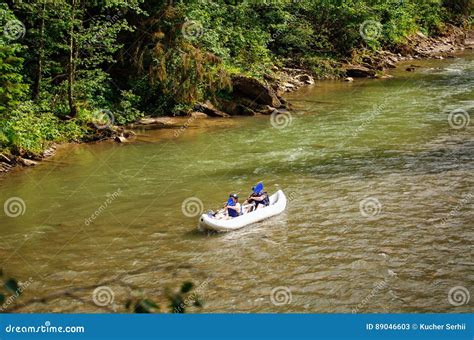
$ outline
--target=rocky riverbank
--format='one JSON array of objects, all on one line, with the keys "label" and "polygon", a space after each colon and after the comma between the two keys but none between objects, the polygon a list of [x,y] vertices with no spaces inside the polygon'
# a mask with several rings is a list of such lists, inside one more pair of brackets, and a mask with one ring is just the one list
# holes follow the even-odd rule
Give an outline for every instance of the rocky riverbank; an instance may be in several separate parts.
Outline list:
[{"label": "rocky riverbank", "polygon": [[[234,116],[276,115],[291,110],[291,104],[284,99],[284,94],[315,83],[314,79],[309,70],[294,68],[279,68],[275,66],[260,80],[244,76],[233,76],[232,81],[232,98],[218,99],[214,102],[208,101],[196,104],[192,110],[182,114],[190,119],[219,118],[228,118]],[[452,57],[453,54],[466,49],[473,49],[474,43],[474,30],[463,30],[455,26],[447,25],[446,31],[438,37],[427,37],[420,32],[408,38],[406,43],[392,50],[371,51],[361,50],[354,54],[351,60],[344,60],[340,62],[341,74],[345,81],[354,81],[358,78],[387,78],[392,77],[386,72],[396,67],[397,62],[410,60],[434,58],[441,59]],[[120,143],[132,141],[135,135],[132,130],[136,128],[154,129],[163,128],[179,128],[186,124],[181,117],[146,117],[126,127],[110,127],[100,130],[83,142],[94,142],[106,139],[113,139]],[[29,167],[37,165],[40,161],[54,155],[56,147],[52,146],[40,155],[7,156],[0,153],[0,174],[8,172],[17,167]],[[405,71],[414,71],[414,68],[408,67]]]},{"label": "rocky riverbank", "polygon": [[[345,72],[346,80],[352,80],[355,78],[364,77],[381,78],[385,77],[388,69],[395,68],[397,62],[401,61],[427,59],[431,58],[442,59],[452,57],[452,54],[468,48],[472,49],[474,42],[474,30],[466,30],[450,25],[446,25],[446,29],[443,34],[436,37],[426,37],[423,33],[419,32],[408,38],[405,44],[399,46],[390,51],[388,50],[383,50],[370,53],[363,50],[353,56],[352,60],[346,62],[341,66]],[[412,71],[412,69],[407,69],[407,71]]]},{"label": "rocky riverbank", "polygon": [[[184,114],[196,118],[225,118],[235,116],[248,116],[277,114],[291,109],[291,105],[283,98],[284,94],[315,83],[313,76],[309,70],[294,68],[279,68],[275,66],[260,80],[243,76],[236,76],[232,78],[232,99],[217,99],[213,104],[209,101],[197,104],[194,109]],[[340,75],[347,81],[353,81],[357,78],[390,78],[388,71],[396,66],[398,62],[402,61],[433,58],[442,59],[451,57],[455,53],[472,47],[474,42],[474,30],[465,30],[451,25],[447,25],[444,33],[437,37],[426,37],[423,33],[418,32],[407,39],[406,43],[392,50],[371,51],[361,50],[353,55],[351,60],[342,60],[338,66],[341,70]],[[160,118],[155,119],[156,127],[173,126],[173,122]],[[153,118],[148,117],[143,119],[137,124],[151,126]],[[413,71],[410,67],[406,71]]]},{"label": "rocky riverbank", "polygon": [[50,157],[54,155],[56,151],[56,147],[57,146],[53,145],[42,153],[38,155],[27,155],[21,156],[15,155],[7,156],[0,153],[0,174],[5,173],[10,171],[16,167],[29,167],[37,165],[41,161],[46,158]]}]

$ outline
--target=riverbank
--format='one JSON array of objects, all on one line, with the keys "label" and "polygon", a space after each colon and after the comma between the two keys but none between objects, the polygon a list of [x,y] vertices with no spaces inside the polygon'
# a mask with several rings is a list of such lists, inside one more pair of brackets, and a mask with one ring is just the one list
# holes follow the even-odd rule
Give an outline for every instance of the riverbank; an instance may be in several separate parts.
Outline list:
[{"label": "riverbank", "polygon": [[[233,90],[231,98],[224,99],[218,98],[214,104],[209,101],[196,104],[193,110],[182,113],[182,117],[145,117],[132,124],[124,126],[106,126],[96,130],[95,135],[88,135],[81,142],[94,142],[112,139],[120,143],[133,142],[135,136],[134,129],[159,129],[164,128],[181,130],[186,128],[196,119],[219,118],[226,118],[238,116],[277,115],[291,110],[291,105],[284,97],[286,93],[293,92],[305,86],[312,86],[315,82],[315,75],[309,70],[300,68],[274,67],[265,75],[263,80],[242,76],[233,76],[232,81]],[[438,59],[451,58],[457,53],[465,49],[472,49],[474,45],[474,30],[466,30],[447,24],[445,32],[436,37],[427,37],[420,32],[408,38],[406,44],[402,45],[391,51],[387,50],[373,51],[361,50],[353,54],[352,60],[341,60],[337,67],[341,70],[339,79],[352,82],[360,78],[391,78],[390,69],[396,68],[398,62],[434,58]],[[0,154],[0,176],[5,174],[15,169],[36,166],[41,161],[54,155],[56,148],[54,144],[39,154],[15,155],[6,155]],[[408,66],[405,71],[412,72],[416,68],[412,66]]]},{"label": "riverbank", "polygon": [[[340,81],[323,81],[284,96],[293,103],[292,123],[274,128],[268,116],[242,117],[234,119],[196,119],[185,130],[175,129],[138,130],[134,143],[118,144],[112,141],[58,147],[57,154],[34,168],[13,172],[1,181],[1,203],[15,197],[24,201],[24,210],[10,210],[19,217],[0,216],[0,257],[4,259],[3,272],[24,282],[32,276],[32,283],[17,302],[21,303],[76,287],[92,287],[110,281],[118,274],[131,273],[125,281],[144,290],[143,294],[166,308],[165,289],[175,290],[180,282],[191,281],[198,285],[211,278],[202,294],[204,313],[254,312],[349,313],[356,307],[361,312],[450,312],[453,308],[445,297],[453,286],[469,287],[471,234],[474,212],[468,200],[472,187],[473,124],[451,128],[448,121],[450,111],[462,107],[472,115],[474,53],[466,53],[455,59],[415,60],[416,72],[405,72],[410,60],[390,72],[395,78],[384,80],[357,79],[352,83]],[[272,194],[278,186],[291,198],[286,212],[270,221],[225,235],[204,235],[196,231],[200,211],[216,208],[230,192],[245,193],[260,179]],[[64,296],[45,304],[37,303],[17,312],[105,312],[99,307]],[[274,287],[289,287],[293,303],[277,306],[271,303],[270,294]],[[120,286],[110,284],[119,311],[129,295]],[[361,304],[379,281],[387,284],[374,303]],[[146,265],[157,265],[151,270],[136,276],[136,270]],[[84,301],[92,302],[92,288],[80,294]],[[87,221],[98,209],[102,212],[89,226]],[[462,312],[471,312],[472,304],[456,307]],[[113,200],[104,211],[100,207],[109,200]],[[190,118],[176,117],[183,124]]]}]

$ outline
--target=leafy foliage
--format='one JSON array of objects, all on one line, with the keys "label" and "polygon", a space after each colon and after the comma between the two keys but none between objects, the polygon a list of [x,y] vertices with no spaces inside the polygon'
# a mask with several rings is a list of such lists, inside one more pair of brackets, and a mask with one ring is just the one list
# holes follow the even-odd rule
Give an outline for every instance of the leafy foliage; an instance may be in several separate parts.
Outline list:
[{"label": "leafy foliage", "polygon": [[184,282],[181,287],[181,289],[177,292],[172,293],[168,293],[168,298],[170,302],[169,308],[171,312],[178,313],[185,313],[187,308],[190,306],[202,307],[202,303],[197,293],[191,292],[194,288],[194,284],[191,282]]},{"label": "leafy foliage", "polygon": [[[319,78],[339,76],[339,60],[353,59],[361,51],[374,51],[381,48],[395,48],[404,44],[408,37],[419,30],[428,35],[440,33],[446,21],[468,25],[473,6],[471,0],[375,0],[247,1],[215,0],[211,1],[75,0],[51,1],[11,1],[0,5],[0,25],[15,20],[22,21],[28,33],[17,39],[6,39],[5,35],[0,36],[0,128],[0,142],[7,152],[38,153],[51,142],[73,140],[94,132],[91,128],[92,113],[98,110],[113,111],[117,125],[133,122],[145,114],[157,116],[181,113],[192,108],[196,102],[219,97],[228,97],[231,90],[230,81],[232,75],[241,74],[261,78],[270,73],[272,65],[308,68]],[[365,23],[372,23],[376,31],[373,39],[365,39],[359,31]]]},{"label": "leafy foliage", "polygon": [[[22,45],[16,43],[8,44],[6,35],[0,35],[0,117],[9,109],[19,104],[21,100],[25,98],[28,90],[28,85],[24,83],[22,73],[22,64],[24,60],[20,55],[22,49]],[[12,12],[8,8],[5,4],[0,4],[0,27],[4,27],[8,22],[16,19]]]},{"label": "leafy foliage", "polygon": [[144,113],[137,109],[141,98],[137,95],[130,91],[121,91],[121,99],[117,106],[116,114],[115,115],[116,123],[123,125],[128,123],[133,122],[144,116]]},{"label": "leafy foliage", "polygon": [[39,154],[53,142],[63,142],[73,140],[79,140],[84,133],[84,127],[76,120],[70,120],[66,122],[61,122],[55,115],[50,112],[38,112],[38,106],[29,101],[19,105],[7,114],[5,114],[5,119],[0,120],[0,129],[2,132],[0,136],[3,148],[12,153],[20,155]]},{"label": "leafy foliage", "polygon": [[[202,307],[202,302],[197,294],[193,292],[194,286],[192,282],[187,281],[183,283],[179,291],[172,293],[168,292],[167,297],[170,303],[169,306],[169,312],[176,313],[185,313],[186,309],[190,306]],[[160,312],[160,306],[148,298],[141,296],[127,300],[126,309],[135,313],[153,313]]]},{"label": "leafy foliage", "polygon": [[[3,272],[0,268],[0,278],[2,282],[0,286],[0,312],[14,310],[18,302],[17,300],[33,279],[31,278],[21,285],[13,278],[4,278]],[[186,308],[192,305],[201,308],[203,304],[198,295],[193,292],[194,286],[192,282],[187,281],[182,284],[180,290],[172,294],[167,293],[166,297],[170,303],[168,312],[175,313],[185,313]],[[130,296],[126,301],[124,307],[126,311],[134,313],[158,313],[163,312],[159,305],[139,291],[135,291],[135,286],[131,291]],[[57,291],[55,294],[31,300],[22,304],[23,307],[36,302],[46,303],[46,301],[58,299]],[[65,297],[74,298],[76,295],[70,291],[65,290],[60,294]],[[90,291],[90,288],[85,289],[82,287],[74,287],[75,291]],[[113,311],[118,312],[114,307]]]}]

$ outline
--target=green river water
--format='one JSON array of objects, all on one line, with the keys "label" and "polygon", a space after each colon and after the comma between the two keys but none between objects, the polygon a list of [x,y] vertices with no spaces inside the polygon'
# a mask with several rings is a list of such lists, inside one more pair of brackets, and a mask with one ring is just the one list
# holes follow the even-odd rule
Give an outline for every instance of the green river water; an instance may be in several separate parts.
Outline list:
[{"label": "green river water", "polygon": [[[294,107],[290,117],[282,115],[272,122],[269,116],[187,121],[187,128],[140,131],[136,142],[126,144],[106,143],[61,146],[56,156],[35,167],[0,178],[0,200],[2,204],[12,197],[23,200],[19,217],[7,216],[6,206],[0,217],[0,269],[22,281],[32,279],[20,301],[50,294],[72,287],[96,285],[121,273],[134,272],[122,280],[141,289],[143,294],[163,304],[166,289],[174,289],[187,280],[194,281],[205,303],[203,308],[188,311],[220,312],[474,312],[473,301],[457,306],[449,302],[449,290],[460,285],[474,294],[473,232],[474,146],[473,122],[467,124],[474,107],[474,56],[466,52],[455,59],[409,62],[421,66],[414,72],[405,72],[403,64],[393,71],[394,79],[319,82],[288,96]],[[233,233],[208,235],[197,230],[197,212],[218,207],[232,190],[246,196],[252,185],[262,179],[269,192],[282,188],[289,198],[287,210],[280,216]],[[84,302],[61,296],[47,305],[33,304],[19,311],[89,312],[102,310],[92,304],[92,289],[78,292]],[[108,283],[119,312],[128,293],[122,284]],[[97,211],[99,216],[86,222]]]}]

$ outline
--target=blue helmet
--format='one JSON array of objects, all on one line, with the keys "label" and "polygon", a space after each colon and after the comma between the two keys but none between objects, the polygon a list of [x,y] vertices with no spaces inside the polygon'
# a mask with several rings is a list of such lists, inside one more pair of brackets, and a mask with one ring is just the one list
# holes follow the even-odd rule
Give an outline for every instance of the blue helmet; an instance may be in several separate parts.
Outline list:
[{"label": "blue helmet", "polygon": [[258,194],[259,194],[263,191],[264,187],[262,182],[259,182],[257,185],[252,188],[253,193]]}]

